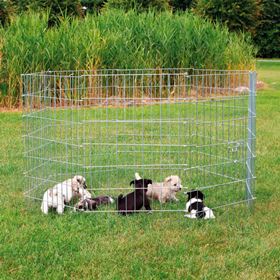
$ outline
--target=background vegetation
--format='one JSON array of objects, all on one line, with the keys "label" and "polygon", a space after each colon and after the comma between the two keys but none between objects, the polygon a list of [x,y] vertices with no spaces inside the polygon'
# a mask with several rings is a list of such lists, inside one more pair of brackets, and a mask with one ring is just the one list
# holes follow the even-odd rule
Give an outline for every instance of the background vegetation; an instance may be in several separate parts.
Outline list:
[{"label": "background vegetation", "polygon": [[165,12],[158,14],[152,12],[138,13],[132,10],[126,13],[120,10],[109,10],[98,16],[91,15],[82,20],[77,18],[70,20],[66,18],[60,21],[60,25],[54,28],[48,28],[48,18],[46,14],[32,13],[26,13],[13,19],[9,27],[0,29],[2,61],[0,67],[0,87],[2,87],[2,104],[9,106],[19,105],[20,96],[20,74],[48,70],[63,70],[109,68],[126,68],[189,67],[227,69],[249,69],[254,68],[254,60],[255,50],[246,37],[241,34],[229,33],[228,29],[220,25],[215,25],[190,13],[176,14]]},{"label": "background vegetation", "polygon": [[280,0],[262,0],[262,9],[260,18],[257,22],[257,26],[255,36],[253,36],[254,41],[256,46],[258,46],[258,56],[266,58],[274,58],[272,57],[279,58],[280,56]]},{"label": "background vegetation", "polygon": [[76,0],[72,1],[68,0],[2,0],[0,5],[0,106],[20,106],[20,74],[24,73],[44,70],[75,69],[165,67],[186,67],[230,69],[251,69],[253,65],[253,58],[256,54],[263,57],[280,57],[280,3],[276,0],[269,1],[265,0],[225,0],[186,0],[182,1],[172,0]]},{"label": "background vegetation", "polygon": [[[258,57],[280,57],[280,2],[277,0],[243,0],[183,0],[135,0],[131,1],[127,0],[76,0],[72,1],[68,0],[57,0],[53,1],[49,0],[4,0],[0,2],[0,23],[4,24],[9,22],[12,17],[27,10],[40,11],[44,10],[49,12],[49,27],[59,23],[59,18],[67,16],[76,16],[81,18],[87,13],[99,13],[110,8],[117,8],[126,10],[133,9],[139,12],[145,11],[152,9],[156,11],[171,10],[174,12],[189,10],[203,17],[207,17],[212,21],[217,21],[227,26],[230,31],[241,32],[248,32],[254,40],[255,45],[259,48]],[[86,12],[81,8],[86,7]]]},{"label": "background vegetation", "polygon": [[215,0],[195,0],[195,12],[202,17],[207,17],[213,20],[224,24],[228,27],[230,31],[244,31],[254,33],[260,14],[260,8],[259,1],[253,0],[237,0],[233,1]]},{"label": "background vegetation", "polygon": [[132,9],[141,12],[151,9],[158,11],[162,11],[170,9],[171,7],[168,0],[117,0],[107,0],[104,5],[104,9],[108,9],[112,8],[117,9],[122,9],[126,11],[128,11]]},{"label": "background vegetation", "polygon": [[279,58],[280,56],[280,2],[277,0],[268,1],[270,0],[226,0],[228,1],[220,0],[194,0],[194,12],[203,17],[207,17],[214,22],[219,22],[224,24],[228,27],[230,31],[240,32],[241,31],[249,33],[253,39],[258,51],[257,55],[260,57]]}]

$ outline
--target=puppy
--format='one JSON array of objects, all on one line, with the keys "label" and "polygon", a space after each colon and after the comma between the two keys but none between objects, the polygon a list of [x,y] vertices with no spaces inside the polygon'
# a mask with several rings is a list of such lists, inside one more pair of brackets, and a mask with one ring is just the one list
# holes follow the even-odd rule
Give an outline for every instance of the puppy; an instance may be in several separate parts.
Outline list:
[{"label": "puppy", "polygon": [[78,197],[81,199],[79,200],[86,199],[91,199],[92,197],[92,195],[86,188],[82,187],[84,188],[79,188],[79,192]]},{"label": "puppy", "polygon": [[117,209],[119,214],[126,215],[131,214],[139,210],[144,206],[146,210],[150,211],[152,210],[150,206],[149,201],[146,195],[147,189],[149,184],[152,184],[152,180],[148,179],[141,179],[137,180],[130,181],[130,185],[134,184],[135,186],[135,191],[128,194],[129,195],[123,196],[122,194],[118,196],[117,203]]},{"label": "puppy", "polygon": [[109,196],[97,196],[99,197],[91,198],[81,198],[79,202],[74,206],[74,210],[84,211],[89,210],[87,211],[92,211],[97,209],[97,206],[104,204],[105,205],[109,204],[114,203],[114,199]]},{"label": "puppy", "polygon": [[114,199],[113,198],[109,196],[103,195],[104,196],[100,196],[92,198],[92,200],[94,200],[96,202],[97,206],[104,204],[105,205],[114,203]]},{"label": "puppy", "polygon": [[[178,175],[172,175],[166,178],[165,178],[164,182],[158,183],[157,182],[148,185],[148,189],[146,194],[148,198],[153,198],[151,199],[157,200],[161,203],[165,203],[172,200],[174,201],[178,201],[178,200],[175,195],[177,194],[175,193],[179,191],[182,189],[181,180]],[[138,173],[135,173],[135,178],[137,179],[141,178]]]},{"label": "puppy", "polygon": [[76,204],[74,208],[75,210],[76,212],[76,210],[83,211],[93,211],[97,209],[97,205],[96,201],[90,198],[85,198],[87,199],[82,199]]},{"label": "puppy", "polygon": [[186,212],[190,213],[183,216],[194,219],[196,218],[201,219],[211,219],[215,218],[215,217],[212,210],[204,205],[204,200],[205,196],[204,195],[201,191],[197,190],[192,190],[189,192],[184,193],[188,195],[188,200],[186,204]]},{"label": "puppy", "polygon": [[86,197],[91,194],[86,190],[87,186],[86,185],[86,181],[84,177],[79,175],[75,175],[72,179],[69,179],[61,183],[57,184],[52,188],[48,189],[44,194],[41,206],[41,210],[44,214],[48,214],[49,208],[56,208],[57,213],[60,214],[64,213],[65,204],[70,202],[74,197]]}]

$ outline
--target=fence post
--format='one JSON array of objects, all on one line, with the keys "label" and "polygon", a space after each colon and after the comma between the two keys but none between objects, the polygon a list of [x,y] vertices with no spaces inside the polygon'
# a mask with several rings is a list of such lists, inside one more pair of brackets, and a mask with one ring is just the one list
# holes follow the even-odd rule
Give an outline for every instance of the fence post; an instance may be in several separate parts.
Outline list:
[{"label": "fence post", "polygon": [[257,77],[256,72],[249,71],[249,91],[248,114],[248,125],[247,129],[248,131],[247,148],[246,171],[247,171],[246,182],[246,198],[248,202],[248,206],[251,208],[253,205],[253,200],[254,198],[253,193],[254,189],[255,171],[255,152],[256,130],[256,79]]}]

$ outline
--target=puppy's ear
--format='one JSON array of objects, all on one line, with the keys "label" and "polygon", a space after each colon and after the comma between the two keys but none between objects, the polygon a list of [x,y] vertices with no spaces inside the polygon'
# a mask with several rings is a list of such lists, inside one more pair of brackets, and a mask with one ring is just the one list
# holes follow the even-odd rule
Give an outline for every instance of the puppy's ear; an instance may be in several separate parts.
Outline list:
[{"label": "puppy's ear", "polygon": [[130,182],[130,185],[134,184],[135,186],[135,180],[134,180]]},{"label": "puppy's ear", "polygon": [[166,180],[163,181],[167,182],[170,182],[172,179],[172,177],[170,176],[164,179]]},{"label": "puppy's ear", "polygon": [[205,196],[201,191],[197,191],[197,195],[198,199],[204,200]]},{"label": "puppy's ear", "polygon": [[192,199],[191,198],[191,193],[193,192],[189,191],[185,193],[188,197],[188,200]]},{"label": "puppy's ear", "polygon": [[144,179],[144,183],[147,184],[152,184],[152,180],[150,179]]},{"label": "puppy's ear", "polygon": [[191,189],[191,190],[187,192],[188,197],[189,201],[191,198],[195,198],[197,195],[197,191],[193,189]]}]

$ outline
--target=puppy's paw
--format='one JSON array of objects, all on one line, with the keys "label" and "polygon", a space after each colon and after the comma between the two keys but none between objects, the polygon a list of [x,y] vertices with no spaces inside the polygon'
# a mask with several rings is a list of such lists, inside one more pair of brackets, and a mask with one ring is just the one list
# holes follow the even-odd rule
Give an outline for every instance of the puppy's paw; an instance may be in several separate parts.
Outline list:
[{"label": "puppy's paw", "polygon": [[196,219],[196,217],[194,215],[190,214],[185,214],[184,217],[191,219]]}]

